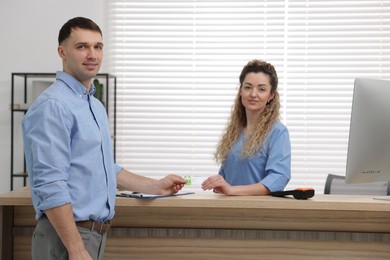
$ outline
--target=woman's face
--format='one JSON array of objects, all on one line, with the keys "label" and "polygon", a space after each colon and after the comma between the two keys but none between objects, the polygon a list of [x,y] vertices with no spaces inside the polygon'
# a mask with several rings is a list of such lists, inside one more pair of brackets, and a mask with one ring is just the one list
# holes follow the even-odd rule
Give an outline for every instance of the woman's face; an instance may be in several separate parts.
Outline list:
[{"label": "woman's face", "polygon": [[270,76],[262,72],[256,73],[252,72],[247,74],[244,80],[240,89],[240,94],[242,103],[246,110],[246,113],[261,113],[264,109],[269,101],[273,99],[274,95],[271,91]]}]

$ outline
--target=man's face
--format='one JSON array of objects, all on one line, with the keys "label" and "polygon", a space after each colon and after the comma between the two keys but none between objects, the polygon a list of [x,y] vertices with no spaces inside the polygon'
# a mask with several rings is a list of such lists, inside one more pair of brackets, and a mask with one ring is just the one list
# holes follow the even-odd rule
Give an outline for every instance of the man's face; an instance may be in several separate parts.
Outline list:
[{"label": "man's face", "polygon": [[63,61],[63,70],[78,80],[89,90],[92,79],[95,77],[99,70],[103,59],[103,44],[102,35],[98,32],[77,28],[72,30],[70,36],[64,41],[61,44],[58,48],[58,52]]}]

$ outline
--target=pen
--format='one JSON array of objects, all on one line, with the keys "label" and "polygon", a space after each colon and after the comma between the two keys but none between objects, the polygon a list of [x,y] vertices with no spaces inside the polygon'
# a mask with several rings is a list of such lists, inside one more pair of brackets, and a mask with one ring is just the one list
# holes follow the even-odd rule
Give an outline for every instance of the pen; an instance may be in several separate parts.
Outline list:
[{"label": "pen", "polygon": [[135,198],[140,198],[144,196],[138,192],[133,192],[128,196]]},{"label": "pen", "polygon": [[119,196],[124,197],[137,198],[141,198],[144,196],[138,192],[133,192],[131,193],[120,193]]}]

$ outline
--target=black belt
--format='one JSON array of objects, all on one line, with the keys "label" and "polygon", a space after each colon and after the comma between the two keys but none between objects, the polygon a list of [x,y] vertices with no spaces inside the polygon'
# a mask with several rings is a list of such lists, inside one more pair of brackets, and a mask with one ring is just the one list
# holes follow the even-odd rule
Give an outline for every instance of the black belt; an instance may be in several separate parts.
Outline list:
[{"label": "black belt", "polygon": [[91,231],[95,231],[102,234],[106,233],[109,229],[111,224],[110,221],[107,221],[103,223],[98,222],[90,220],[85,220],[87,221],[76,221],[76,225],[79,227],[81,227],[87,229]]}]

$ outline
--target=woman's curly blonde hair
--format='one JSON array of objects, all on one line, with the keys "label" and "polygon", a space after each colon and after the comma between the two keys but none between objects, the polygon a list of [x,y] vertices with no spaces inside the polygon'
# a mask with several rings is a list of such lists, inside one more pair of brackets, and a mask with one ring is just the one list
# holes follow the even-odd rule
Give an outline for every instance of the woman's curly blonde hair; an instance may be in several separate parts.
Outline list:
[{"label": "woman's curly blonde hair", "polygon": [[242,153],[242,157],[252,157],[258,152],[264,141],[264,140],[271,129],[275,122],[279,120],[279,114],[280,104],[279,95],[277,89],[278,83],[278,79],[276,71],[273,65],[264,61],[255,59],[256,60],[249,61],[244,67],[239,77],[240,83],[240,87],[237,94],[234,105],[232,109],[230,119],[224,132],[218,144],[214,157],[218,163],[222,163],[226,160],[231,149],[238,139],[242,131],[247,126],[247,119],[245,109],[241,100],[240,90],[247,74],[252,72],[257,73],[262,72],[270,76],[271,91],[274,95],[273,99],[268,102],[250,138],[245,142]]}]

